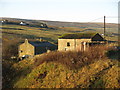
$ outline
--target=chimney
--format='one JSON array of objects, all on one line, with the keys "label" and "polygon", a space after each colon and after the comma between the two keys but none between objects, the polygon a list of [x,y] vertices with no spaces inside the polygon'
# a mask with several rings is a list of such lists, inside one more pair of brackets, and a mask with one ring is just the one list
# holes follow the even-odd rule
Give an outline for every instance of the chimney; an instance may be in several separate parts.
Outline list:
[{"label": "chimney", "polygon": [[28,39],[25,39],[25,44],[29,43],[28,42]]}]

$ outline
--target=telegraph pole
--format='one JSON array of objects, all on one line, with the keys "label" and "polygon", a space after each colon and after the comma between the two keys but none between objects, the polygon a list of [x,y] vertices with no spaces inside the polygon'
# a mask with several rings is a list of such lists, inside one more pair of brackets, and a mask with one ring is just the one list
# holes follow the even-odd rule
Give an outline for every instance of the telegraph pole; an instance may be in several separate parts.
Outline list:
[{"label": "telegraph pole", "polygon": [[105,32],[106,34],[105,30],[106,28],[105,21],[106,17],[104,15],[104,40],[105,38]]}]

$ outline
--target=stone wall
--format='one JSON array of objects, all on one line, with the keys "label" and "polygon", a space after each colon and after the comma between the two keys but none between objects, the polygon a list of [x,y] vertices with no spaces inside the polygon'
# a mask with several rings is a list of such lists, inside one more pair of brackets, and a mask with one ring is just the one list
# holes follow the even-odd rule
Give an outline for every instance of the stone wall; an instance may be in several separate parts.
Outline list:
[{"label": "stone wall", "polygon": [[[76,50],[85,50],[88,46],[87,42],[88,43],[91,42],[91,39],[58,39],[58,50],[60,51],[64,51],[73,50],[71,51]],[[68,45],[68,43],[69,43],[69,44]]]},{"label": "stone wall", "polygon": [[34,54],[34,46],[30,45],[32,44],[26,43],[24,43],[20,45],[19,48],[19,57],[22,57],[24,55],[28,55],[33,56]]},{"label": "stone wall", "polygon": [[[75,45],[74,41],[76,40],[72,39],[58,39],[58,50],[61,51],[74,50],[75,48],[75,46],[74,43]],[[71,43],[70,44],[70,46],[67,46],[67,42]]]}]

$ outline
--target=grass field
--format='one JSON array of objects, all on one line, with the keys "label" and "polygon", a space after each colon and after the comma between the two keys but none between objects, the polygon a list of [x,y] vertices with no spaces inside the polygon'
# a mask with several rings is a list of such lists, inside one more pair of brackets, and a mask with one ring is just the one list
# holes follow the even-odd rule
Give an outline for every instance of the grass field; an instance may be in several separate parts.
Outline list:
[{"label": "grass field", "polygon": [[[27,26],[15,25],[2,25],[0,28],[2,28],[3,36],[17,36],[20,38],[37,38],[44,37],[42,38],[48,40],[52,42],[57,42],[58,36],[59,36],[65,33],[75,33],[90,32],[97,32],[102,34],[103,32],[103,28],[101,27],[90,27],[86,26],[85,28],[79,27],[81,28],[75,27],[62,27],[48,26],[53,28],[47,28],[31,27]],[[110,40],[117,40],[118,35],[111,35],[114,34],[118,34],[117,29],[117,27],[113,27],[113,28],[108,27],[107,29],[106,27],[106,36],[107,34],[106,38]]]}]

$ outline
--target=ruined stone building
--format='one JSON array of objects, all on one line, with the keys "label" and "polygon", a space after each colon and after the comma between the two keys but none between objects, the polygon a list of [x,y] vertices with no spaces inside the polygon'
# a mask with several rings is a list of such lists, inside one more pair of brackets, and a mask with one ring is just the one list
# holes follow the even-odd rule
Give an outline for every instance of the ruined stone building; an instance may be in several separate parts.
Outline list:
[{"label": "ruined stone building", "polygon": [[33,41],[35,42],[31,41],[28,41],[28,39],[25,39],[25,42],[20,45],[19,46],[19,50],[18,48],[19,53],[19,57],[32,56],[46,52],[48,51],[46,50],[52,50],[56,49],[56,45],[50,43],[45,41]]},{"label": "ruined stone building", "polygon": [[92,34],[88,33],[90,34],[86,33],[85,33],[83,34],[68,34],[61,36],[58,40],[58,50],[60,51],[64,51],[73,50],[71,51],[75,50],[80,51],[84,51],[88,49],[89,47],[90,46],[96,44],[104,44],[106,40],[99,34],[98,33],[94,34],[96,33],[90,33]]}]

